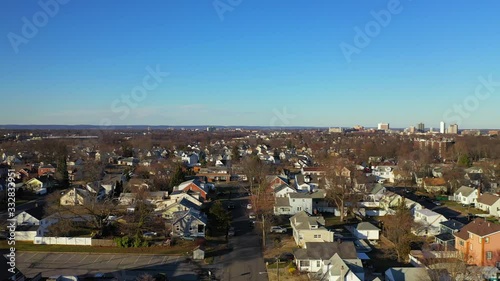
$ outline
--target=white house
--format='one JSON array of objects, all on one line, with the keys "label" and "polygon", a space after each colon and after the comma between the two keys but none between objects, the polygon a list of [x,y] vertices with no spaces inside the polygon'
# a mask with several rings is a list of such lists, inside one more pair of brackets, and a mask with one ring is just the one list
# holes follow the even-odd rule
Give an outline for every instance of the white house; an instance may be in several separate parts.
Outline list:
[{"label": "white house", "polygon": [[172,226],[174,235],[179,236],[205,237],[207,221],[207,217],[199,211],[194,209],[189,209],[191,210],[177,212],[173,214]]},{"label": "white house", "polygon": [[286,197],[276,197],[276,202],[274,208],[274,213],[277,215],[293,215],[298,213],[304,211],[310,214],[315,213],[319,211],[323,211],[327,205],[325,199],[326,193],[322,190],[318,190],[317,192],[309,193],[286,193]]},{"label": "white house", "polygon": [[285,197],[290,193],[296,193],[298,192],[287,184],[283,184],[276,187],[274,187],[274,193],[275,197]]},{"label": "white house", "polygon": [[372,224],[368,222],[360,222],[356,227],[354,233],[355,231],[355,235],[358,239],[379,240],[379,237],[380,229]]},{"label": "white house", "polygon": [[500,197],[496,195],[492,194],[485,193],[480,195],[477,200],[478,204],[477,203],[476,208],[489,213],[490,215],[495,216],[500,216]]},{"label": "white house", "polygon": [[414,231],[416,235],[423,236],[432,235],[436,235],[440,233],[440,229],[441,227],[440,223],[448,220],[444,216],[433,211],[428,209],[422,209],[415,212],[414,219],[418,224],[418,225]]},{"label": "white house", "polygon": [[336,253],[331,259],[322,262],[322,269],[315,276],[321,278],[318,280],[333,281],[365,281],[365,275],[362,262],[360,259],[343,259]]},{"label": "white house", "polygon": [[454,200],[459,203],[468,205],[477,203],[478,194],[478,190],[474,188],[466,186],[461,186],[458,190],[454,192]]},{"label": "white house", "polygon": [[395,177],[394,172],[394,168],[390,166],[376,166],[378,167],[373,167],[372,171],[372,175],[376,176],[377,178],[387,182],[394,183],[394,179]]}]

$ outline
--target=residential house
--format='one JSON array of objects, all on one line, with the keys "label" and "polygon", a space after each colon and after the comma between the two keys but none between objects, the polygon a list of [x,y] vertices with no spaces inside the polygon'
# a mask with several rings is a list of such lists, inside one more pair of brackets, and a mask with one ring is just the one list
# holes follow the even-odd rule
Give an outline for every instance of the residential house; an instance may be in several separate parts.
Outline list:
[{"label": "residential house", "polygon": [[358,259],[354,242],[346,241],[344,242],[308,242],[304,244],[302,248],[294,251],[295,262],[299,271],[305,272],[316,273],[321,270],[323,270],[323,268],[331,258],[337,254],[342,259]]},{"label": "residential house", "polygon": [[43,206],[37,206],[37,207],[24,211],[23,211],[18,214],[13,218],[16,222],[16,225],[40,225],[44,214],[44,211]]},{"label": "residential house", "polygon": [[390,191],[386,191],[388,192],[384,193],[380,201],[380,205],[383,209],[388,210],[391,208],[395,208],[395,207],[399,206],[404,198],[400,195]]},{"label": "residential house", "polygon": [[66,193],[61,196],[60,200],[60,204],[65,206],[69,206],[84,205],[89,204],[93,198],[89,191],[85,189],[81,188],[70,188]]},{"label": "residential house", "polygon": [[308,242],[334,242],[334,233],[330,231],[325,228],[325,219],[321,216],[311,216],[304,211],[301,211],[295,215],[290,218],[291,225],[293,232],[293,236],[295,241],[298,246],[302,246]]},{"label": "residential house", "polygon": [[478,193],[478,189],[466,186],[462,186],[454,192],[454,201],[458,202],[462,204],[467,205],[475,204],[477,203]]},{"label": "residential house", "polygon": [[41,165],[38,169],[38,176],[43,176],[41,175],[49,174],[54,175],[56,173],[56,169],[53,165],[49,164],[44,164],[46,165]]},{"label": "residential house", "polygon": [[425,178],[423,181],[423,186],[426,191],[430,193],[442,193],[447,191],[446,180],[443,178]]},{"label": "residential house", "polygon": [[440,223],[440,234],[436,235],[435,238],[435,242],[438,244],[442,245],[447,249],[455,246],[455,238],[454,233],[458,232],[460,229],[464,227],[464,224],[455,220],[447,220],[449,221],[444,221]]},{"label": "residential house", "polygon": [[481,173],[466,173],[465,175],[465,179],[469,181],[471,185],[476,186],[480,186],[481,182],[482,184],[483,174]]},{"label": "residential house", "polygon": [[297,191],[301,192],[311,192],[317,190],[319,186],[319,180],[318,176],[314,175],[308,175],[296,174],[294,183],[295,183],[294,187]]},{"label": "residential house", "polygon": [[202,213],[198,210],[194,209],[189,209],[189,210],[177,212],[173,214],[172,223],[173,235],[178,236],[186,236],[201,237],[205,237],[207,221],[207,217]]},{"label": "residential house", "polygon": [[489,222],[482,218],[477,218],[459,230],[458,232],[454,233],[455,237],[455,248],[463,254],[469,264],[474,264],[478,266],[497,266],[496,262],[500,261],[500,224]]},{"label": "residential house", "polygon": [[321,270],[316,273],[315,276],[321,279],[319,280],[332,281],[336,281],[340,280],[345,281],[365,281],[365,274],[362,261],[358,258],[354,259],[342,259],[337,252],[333,257],[326,261],[322,261],[322,266]]},{"label": "residential house", "polygon": [[96,197],[97,200],[101,200],[104,199],[107,193],[105,188],[102,186],[100,182],[96,181],[94,182],[93,182],[86,184],[84,188],[88,191],[89,191],[92,196]]},{"label": "residential house", "polygon": [[44,187],[43,182],[36,178],[31,178],[33,179],[28,180],[25,184],[26,189],[31,191],[36,194],[42,195],[47,193],[47,189]]},{"label": "residential house", "polygon": [[117,164],[120,165],[131,166],[135,166],[139,163],[139,159],[132,157],[129,157],[125,158],[120,158],[117,160]]},{"label": "residential house", "polygon": [[369,200],[370,200],[374,202],[379,202],[384,196],[384,195],[387,191],[387,190],[382,184],[378,183],[370,190],[370,191],[368,195]]},{"label": "residential house", "polygon": [[421,172],[415,172],[414,175],[415,181],[418,187],[423,187],[423,182],[425,177],[425,173]]},{"label": "residential house", "polygon": [[328,204],[325,200],[326,194],[323,189],[318,191],[309,193],[287,193],[285,197],[276,197],[274,211],[276,215],[293,215],[299,212],[304,211],[310,214],[319,212],[328,211]]},{"label": "residential house", "polygon": [[380,229],[372,224],[368,222],[360,222],[362,223],[358,223],[358,224],[354,230],[354,232],[355,236],[359,239],[378,240],[379,240],[379,237]]},{"label": "residential house", "polygon": [[424,236],[431,235],[435,235],[439,234],[440,230],[440,223],[448,220],[444,216],[433,211],[428,209],[422,209],[415,212],[414,217],[415,221],[418,225],[414,231],[416,235]]},{"label": "residential house", "polygon": [[283,184],[275,187],[274,188],[274,196],[277,197],[287,197],[289,193],[296,193],[298,192],[287,184]]},{"label": "residential house", "polygon": [[476,208],[488,213],[493,216],[500,216],[500,197],[496,195],[487,193],[483,194],[482,194],[478,197],[477,202]]},{"label": "residential house", "polygon": [[184,198],[178,202],[176,202],[165,207],[160,211],[163,218],[169,219],[173,218],[175,213],[183,211],[187,211],[191,209],[199,210],[200,206],[192,202],[185,198]]},{"label": "residential house", "polygon": [[432,280],[429,275],[427,269],[423,267],[393,267],[385,271],[385,280],[388,281],[430,281]]},{"label": "residential house", "polygon": [[266,176],[266,184],[267,182],[271,190],[273,190],[277,187],[283,185],[289,185],[290,183],[287,177],[286,176],[276,175],[268,175],[270,176]]},{"label": "residential house", "polygon": [[191,179],[193,180],[186,181],[173,188],[173,191],[181,191],[185,192],[190,191],[195,193],[199,193],[200,197],[206,201],[209,190],[208,186],[197,179]]},{"label": "residential house", "polygon": [[390,166],[378,166],[376,167],[372,167],[372,175],[376,176],[379,181],[379,182],[384,181],[386,181],[390,183],[394,183],[394,179],[395,177],[394,172],[394,168]]}]

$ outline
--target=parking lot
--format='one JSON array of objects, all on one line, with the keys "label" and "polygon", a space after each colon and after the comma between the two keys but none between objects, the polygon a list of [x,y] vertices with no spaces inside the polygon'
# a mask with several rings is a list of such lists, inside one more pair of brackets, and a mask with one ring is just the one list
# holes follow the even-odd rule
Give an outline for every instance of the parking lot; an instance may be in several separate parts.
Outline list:
[{"label": "parking lot", "polygon": [[41,272],[43,277],[48,277],[57,275],[86,276],[92,275],[96,273],[103,273],[120,281],[133,280],[137,277],[145,273],[152,275],[160,273],[166,273],[167,277],[177,280],[197,280],[197,276],[195,272],[195,266],[185,262],[185,257],[175,256],[151,255],[123,254],[59,253],[24,252],[17,252],[16,259],[16,266],[28,277],[32,277]]}]

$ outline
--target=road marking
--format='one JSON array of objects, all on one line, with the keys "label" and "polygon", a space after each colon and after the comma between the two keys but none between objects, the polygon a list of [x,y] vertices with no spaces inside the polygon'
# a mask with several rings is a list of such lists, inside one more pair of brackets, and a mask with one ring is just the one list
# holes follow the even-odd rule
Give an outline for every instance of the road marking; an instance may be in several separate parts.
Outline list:
[{"label": "road marking", "polygon": [[62,255],[63,254],[59,254],[59,256],[53,260],[54,262],[58,260],[56,259],[59,259]]},{"label": "road marking", "polygon": [[101,255],[99,255],[94,261],[94,263],[98,262],[96,261],[100,259]]},{"label": "road marking", "polygon": [[135,264],[136,264],[141,256],[139,255],[134,263]]},{"label": "road marking", "polygon": [[161,263],[161,264],[165,264],[165,261],[166,257],[167,256],[163,257],[163,259]]},{"label": "road marking", "polygon": [[84,255],[83,259],[78,263],[80,263],[84,261],[88,256],[89,255]]},{"label": "road marking", "polygon": [[112,261],[114,259],[115,255],[113,255],[108,261],[108,263]]},{"label": "road marking", "polygon": [[152,264],[152,261],[153,257],[151,257],[149,263],[147,264]]}]

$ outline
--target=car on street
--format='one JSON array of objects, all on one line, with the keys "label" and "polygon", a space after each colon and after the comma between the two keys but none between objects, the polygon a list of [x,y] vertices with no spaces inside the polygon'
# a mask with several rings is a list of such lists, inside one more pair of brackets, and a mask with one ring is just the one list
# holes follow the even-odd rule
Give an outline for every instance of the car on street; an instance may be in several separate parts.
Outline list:
[{"label": "car on street", "polygon": [[228,232],[228,236],[234,236],[235,234],[235,228],[234,227],[230,227]]},{"label": "car on street", "polygon": [[229,203],[227,207],[229,210],[235,209],[235,204],[233,203]]},{"label": "car on street", "polygon": [[247,209],[252,209],[253,205],[252,207],[252,204],[247,204]]},{"label": "car on street", "polygon": [[442,202],[436,200],[436,201],[431,202],[437,206],[439,206],[443,205]]},{"label": "car on street", "polygon": [[271,226],[270,231],[272,233],[286,233],[287,231],[287,229],[279,226]]},{"label": "car on street", "polygon": [[157,233],[155,232],[144,232],[143,235],[145,237],[152,237],[157,236]]},{"label": "car on street", "polygon": [[249,219],[256,219],[256,217],[255,213],[251,212],[250,214],[249,212]]}]

